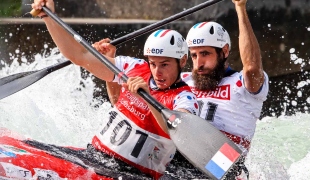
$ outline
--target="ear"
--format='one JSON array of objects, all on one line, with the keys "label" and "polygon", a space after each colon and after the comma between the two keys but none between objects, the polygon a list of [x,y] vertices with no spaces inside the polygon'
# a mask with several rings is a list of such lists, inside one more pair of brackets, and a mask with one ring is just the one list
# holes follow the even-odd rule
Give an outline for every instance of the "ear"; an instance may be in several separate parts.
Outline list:
[{"label": "ear", "polygon": [[188,57],[189,56],[185,55],[180,59],[180,67],[183,68],[184,68],[187,62]]},{"label": "ear", "polygon": [[227,43],[222,49],[225,55],[225,58],[227,58],[229,54],[229,46]]}]

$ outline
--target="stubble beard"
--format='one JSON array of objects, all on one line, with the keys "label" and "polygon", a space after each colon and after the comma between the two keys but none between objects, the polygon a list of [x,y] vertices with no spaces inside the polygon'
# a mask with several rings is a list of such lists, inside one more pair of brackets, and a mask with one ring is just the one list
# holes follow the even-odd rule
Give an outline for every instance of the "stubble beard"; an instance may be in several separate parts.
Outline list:
[{"label": "stubble beard", "polygon": [[216,89],[224,76],[225,72],[225,63],[226,59],[218,56],[217,60],[217,64],[213,70],[208,74],[198,74],[198,70],[203,70],[202,68],[198,69],[194,69],[193,68],[192,75],[194,82],[195,88],[199,90],[203,90],[203,91],[207,90],[211,91]]}]

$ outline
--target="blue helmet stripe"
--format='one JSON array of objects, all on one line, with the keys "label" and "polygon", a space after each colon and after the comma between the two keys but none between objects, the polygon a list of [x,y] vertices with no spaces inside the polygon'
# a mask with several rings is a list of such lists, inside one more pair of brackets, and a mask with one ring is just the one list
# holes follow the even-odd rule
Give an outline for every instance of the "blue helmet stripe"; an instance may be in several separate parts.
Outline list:
[{"label": "blue helmet stripe", "polygon": [[162,29],[161,29],[157,31],[154,35],[156,37],[164,30]]},{"label": "blue helmet stripe", "polygon": [[202,23],[198,23],[193,26],[194,29]]}]

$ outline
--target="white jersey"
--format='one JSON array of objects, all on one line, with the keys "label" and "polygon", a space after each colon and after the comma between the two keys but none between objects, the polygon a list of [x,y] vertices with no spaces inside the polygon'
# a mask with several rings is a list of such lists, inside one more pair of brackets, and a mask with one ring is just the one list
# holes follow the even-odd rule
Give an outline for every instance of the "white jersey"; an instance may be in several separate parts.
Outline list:
[{"label": "white jersey", "polygon": [[[122,88],[118,101],[106,117],[103,117],[103,125],[102,129],[93,139],[92,143],[95,148],[113,156],[117,157],[130,164],[138,168],[142,171],[151,175],[156,179],[161,176],[164,172],[168,163],[172,160],[176,150],[175,146],[169,135],[162,130],[144,100],[134,95],[129,91]],[[178,85],[180,86],[171,87],[167,90],[156,90],[156,87],[150,89],[151,95],[161,103],[171,110],[186,109],[194,114],[198,114],[198,103],[195,96],[191,91],[189,87],[183,82]],[[152,86],[157,85],[152,83],[151,74],[148,63],[143,60],[129,57],[120,56],[116,58],[116,66],[129,77],[141,76],[141,77]],[[115,77],[115,82],[121,83],[119,77]]]},{"label": "white jersey", "polygon": [[260,91],[256,94],[251,93],[245,88],[243,76],[242,72],[236,72],[229,76],[223,78],[216,89],[213,91],[202,91],[195,89],[192,77],[192,73],[186,72],[181,75],[182,79],[191,87],[192,91],[197,97],[200,107],[199,116],[208,121],[218,129],[222,131],[236,143],[248,148],[246,143],[241,141],[246,141],[250,142],[254,134],[256,126],[256,122],[260,115],[263,103],[266,99],[269,90],[268,77],[266,73],[264,73],[265,79]]}]

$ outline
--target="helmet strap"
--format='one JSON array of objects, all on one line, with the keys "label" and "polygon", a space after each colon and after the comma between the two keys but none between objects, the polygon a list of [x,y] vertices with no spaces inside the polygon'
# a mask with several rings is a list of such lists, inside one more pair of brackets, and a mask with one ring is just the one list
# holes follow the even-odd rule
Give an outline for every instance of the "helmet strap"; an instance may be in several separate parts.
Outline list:
[{"label": "helmet strap", "polygon": [[180,77],[182,69],[180,63],[181,65],[181,59],[176,59],[178,67],[178,75],[174,83],[172,84],[176,84],[178,80],[179,81],[181,79],[181,75]]}]

